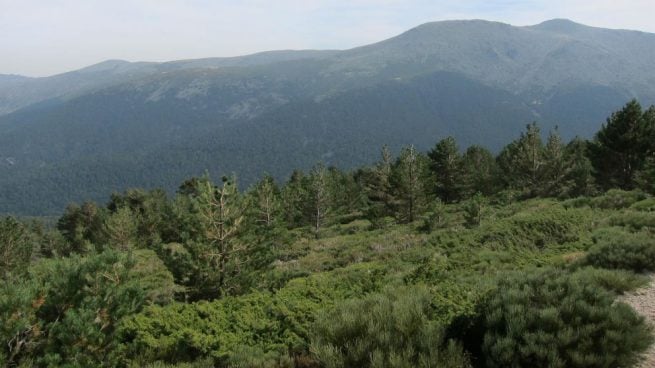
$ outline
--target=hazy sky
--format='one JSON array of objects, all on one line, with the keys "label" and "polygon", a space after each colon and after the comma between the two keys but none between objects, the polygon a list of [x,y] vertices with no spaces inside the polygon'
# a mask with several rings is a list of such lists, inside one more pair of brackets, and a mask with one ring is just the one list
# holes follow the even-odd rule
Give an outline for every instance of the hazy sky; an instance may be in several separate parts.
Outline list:
[{"label": "hazy sky", "polygon": [[132,61],[160,61],[217,56],[231,56],[276,49],[344,49],[385,39],[425,22],[449,19],[480,19],[495,20],[517,25],[529,25],[553,18],[567,18],[589,25],[612,28],[621,28],[655,32],[655,23],[651,20],[655,11],[655,0],[362,0],[104,0],[0,0],[0,73],[36,76],[50,75],[75,69],[109,59],[122,59]]}]

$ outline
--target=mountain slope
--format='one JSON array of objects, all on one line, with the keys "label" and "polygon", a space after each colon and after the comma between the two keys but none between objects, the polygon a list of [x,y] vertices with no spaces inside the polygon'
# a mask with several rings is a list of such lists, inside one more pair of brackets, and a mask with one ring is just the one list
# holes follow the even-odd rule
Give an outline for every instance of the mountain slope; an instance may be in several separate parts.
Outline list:
[{"label": "mountain slope", "polygon": [[655,74],[651,61],[655,55],[655,34],[600,29],[555,19],[529,28],[484,21],[453,21],[429,23],[382,42],[345,51],[279,51],[234,58],[216,58],[158,63],[132,63],[111,60],[77,71],[47,78],[22,79],[7,87],[0,82],[0,148],[0,212],[39,214],[57,212],[69,201],[87,199],[102,200],[107,192],[133,186],[164,186],[171,191],[183,178],[209,170],[217,174],[236,171],[246,186],[266,171],[284,179],[293,167],[307,167],[319,160],[347,168],[374,160],[382,144],[398,149],[402,144],[415,144],[424,150],[444,136],[454,135],[463,147],[475,143],[498,149],[518,134],[524,125],[536,119],[546,131],[557,124],[566,137],[591,135],[611,112],[635,96],[647,105],[655,101]]}]

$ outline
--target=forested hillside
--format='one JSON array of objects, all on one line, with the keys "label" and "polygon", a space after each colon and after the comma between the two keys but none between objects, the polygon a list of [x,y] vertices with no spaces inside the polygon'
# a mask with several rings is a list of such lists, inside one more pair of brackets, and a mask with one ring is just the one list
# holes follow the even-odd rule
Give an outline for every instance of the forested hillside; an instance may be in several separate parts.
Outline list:
[{"label": "forested hillside", "polygon": [[216,58],[158,63],[134,63],[112,60],[76,71],[45,78],[0,77],[0,213],[27,215],[54,215],[70,201],[106,201],[109,193],[133,187],[163,188],[171,194],[186,177],[202,175],[206,170],[215,175],[238,173],[241,185],[246,189],[267,172],[279,181],[288,177],[294,169],[308,170],[317,160],[347,170],[375,162],[375,147],[388,146],[394,154],[410,143],[423,152],[435,142],[451,135],[464,147],[479,143],[496,154],[526,122],[537,121],[546,133],[557,125],[566,140],[579,136],[589,139],[611,112],[633,97],[647,104],[655,103],[655,77],[652,72],[655,46],[655,34],[594,28],[559,19],[529,27],[517,27],[488,21],[455,21],[428,23],[379,43],[341,51],[278,51],[233,58]]},{"label": "forested hillside", "polygon": [[525,125],[496,155],[481,145],[460,146],[453,136],[434,142],[427,152],[406,145],[396,154],[384,146],[376,163],[346,171],[317,162],[309,171],[296,170],[284,183],[266,175],[243,191],[232,176],[187,178],[172,197],[163,190],[133,189],[112,195],[107,203],[69,204],[52,229],[37,221],[5,216],[0,224],[0,365],[47,367],[518,367],[632,367],[654,340],[652,327],[617,296],[646,284],[655,268],[655,107],[644,110],[635,99],[611,115],[591,140],[562,138],[556,128],[548,131],[544,140],[538,124]]}]

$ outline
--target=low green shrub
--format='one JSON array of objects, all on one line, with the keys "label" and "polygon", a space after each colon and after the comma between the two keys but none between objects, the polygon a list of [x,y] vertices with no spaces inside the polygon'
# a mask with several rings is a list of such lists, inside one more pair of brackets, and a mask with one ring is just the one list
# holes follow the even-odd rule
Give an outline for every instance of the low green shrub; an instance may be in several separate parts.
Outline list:
[{"label": "low green shrub", "polygon": [[396,222],[395,218],[387,216],[388,217],[379,217],[371,218],[370,221],[370,225],[369,229],[371,230],[375,230],[386,229],[394,225]]},{"label": "low green shrub", "polygon": [[565,208],[581,208],[586,206],[590,206],[592,201],[592,198],[588,197],[576,197],[578,198],[573,198],[566,200],[562,202],[562,206]]},{"label": "low green shrub", "polygon": [[258,293],[237,298],[228,297],[212,302],[199,302],[191,304],[175,303],[165,307],[153,306],[146,308],[144,312],[128,318],[122,323],[119,332],[123,347],[123,355],[137,361],[162,361],[168,363],[179,363],[192,362],[199,358],[211,358],[223,365],[233,358],[233,354],[249,346],[255,348],[263,355],[273,355],[282,356],[286,354],[287,347],[284,339],[277,335],[282,329],[278,320],[273,317],[269,309],[272,299],[270,294]]},{"label": "low green shrub", "polygon": [[468,227],[473,227],[480,226],[482,222],[484,206],[486,205],[486,201],[484,197],[479,193],[477,193],[463,205],[464,215],[465,222]]},{"label": "low green shrub", "polygon": [[646,212],[629,211],[611,216],[609,219],[609,224],[612,226],[622,226],[627,227],[634,230],[640,230],[644,228],[651,228],[655,229],[655,212],[652,213]]},{"label": "low green shrub", "polygon": [[419,230],[427,233],[431,233],[435,230],[446,226],[446,207],[441,200],[437,199],[430,204],[430,211],[423,216],[423,220]]},{"label": "low green shrub", "polygon": [[259,349],[248,346],[240,346],[237,350],[232,353],[226,365],[230,368],[269,368],[273,367],[280,368],[294,368],[294,362],[292,358],[285,354],[279,354],[275,352],[271,352],[267,353],[263,352]]},{"label": "low green shrub", "polygon": [[586,264],[596,267],[631,270],[636,272],[655,271],[655,240],[653,236],[647,233],[630,233],[620,229],[608,229],[596,234],[595,238],[596,244],[590,248],[585,260]]},{"label": "low green shrub", "polygon": [[149,368],[213,368],[215,367],[214,363],[212,359],[203,359],[189,363],[169,364],[160,361],[147,364],[134,364],[129,367],[131,368],[138,368],[142,367]]},{"label": "low green shrub", "polygon": [[621,209],[629,207],[635,203],[643,200],[649,197],[643,192],[638,190],[630,191],[625,191],[618,189],[611,189],[602,195],[594,198],[590,201],[590,206],[594,208],[607,209]]},{"label": "low green shrub", "polygon": [[459,345],[444,338],[444,328],[434,320],[430,294],[425,288],[413,287],[401,290],[388,290],[383,293],[370,295],[364,298],[345,301],[332,310],[323,314],[315,325],[311,349],[323,366],[328,368],[341,367],[469,367],[468,359]]},{"label": "low green shrub", "polygon": [[602,269],[590,267],[583,267],[572,273],[571,277],[578,280],[583,283],[595,285],[612,292],[616,294],[621,294],[646,286],[650,281],[649,277],[626,270],[618,270]]},{"label": "low green shrub", "polygon": [[497,289],[483,306],[483,330],[482,353],[486,367],[563,367],[632,367],[639,359],[639,354],[648,348],[653,340],[651,330],[642,318],[627,305],[615,302],[611,293],[578,277],[572,277],[564,271],[551,269],[543,271],[516,274],[501,281]]},{"label": "low green shrub", "polygon": [[583,210],[566,210],[558,206],[550,206],[537,211],[521,212],[509,217],[486,224],[480,230],[480,242],[492,249],[541,249],[551,244],[561,244],[578,240],[581,232],[589,221],[587,211]]},{"label": "low green shrub", "polygon": [[219,366],[250,367],[287,367],[289,363],[288,354],[301,355],[306,353],[312,326],[319,311],[342,300],[378,290],[384,279],[384,270],[374,265],[360,264],[346,268],[291,280],[275,293],[259,292],[238,296],[231,296],[210,302],[204,301],[189,304],[173,303],[164,307],[152,306],[137,314],[129,317],[120,326],[119,335],[122,346],[122,354],[132,361],[160,361],[172,364],[192,362],[199,358],[211,357]]},{"label": "low green shrub", "polygon": [[655,197],[650,197],[648,198],[643,200],[635,203],[630,206],[630,209],[638,211],[649,212],[655,212]]},{"label": "low green shrub", "polygon": [[164,304],[170,302],[175,288],[172,276],[153,251],[141,250],[129,254],[109,250],[102,253],[45,260],[34,263],[29,269],[26,278],[17,282],[0,285],[0,339],[3,343],[0,348],[0,366],[65,366],[74,361],[76,366],[113,367],[121,362],[117,329],[127,316],[137,313],[146,305],[155,303]]}]

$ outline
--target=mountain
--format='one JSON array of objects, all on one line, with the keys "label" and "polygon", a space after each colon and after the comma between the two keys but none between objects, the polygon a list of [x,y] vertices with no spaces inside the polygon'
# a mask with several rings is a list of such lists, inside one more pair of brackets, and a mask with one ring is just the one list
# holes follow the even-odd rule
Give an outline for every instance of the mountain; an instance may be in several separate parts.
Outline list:
[{"label": "mountain", "polygon": [[318,160],[346,168],[374,161],[383,143],[395,150],[408,143],[425,150],[447,134],[456,137],[462,147],[478,143],[496,150],[515,137],[525,124],[535,120],[547,131],[557,124],[564,137],[592,135],[609,114],[633,97],[645,104],[655,103],[655,34],[589,27],[566,20],[552,20],[533,26],[519,27],[488,21],[449,21],[424,24],[383,42],[343,51],[277,51],[232,58],[213,58],[160,63],[108,61],[76,71],[45,78],[28,78],[0,85],[0,213],[50,214],[59,212],[68,201],[103,200],[106,193],[132,186],[164,187],[172,191],[182,179],[208,171],[217,174],[236,172],[245,186],[267,172],[284,179],[294,167],[308,168]]},{"label": "mountain", "polygon": [[7,85],[19,83],[30,79],[29,77],[21,76],[22,75],[8,74],[0,74],[0,85],[6,86]]}]

